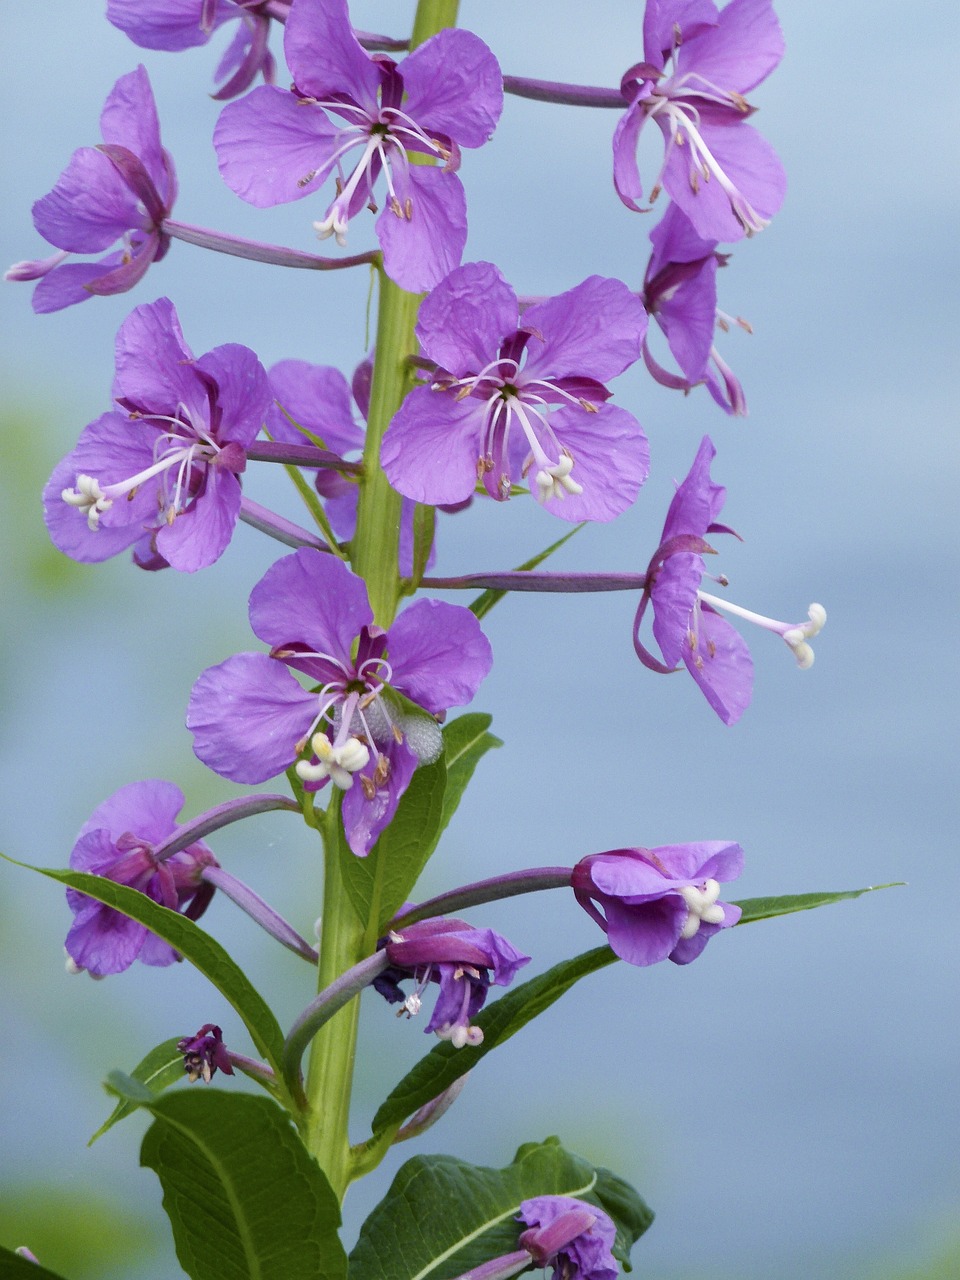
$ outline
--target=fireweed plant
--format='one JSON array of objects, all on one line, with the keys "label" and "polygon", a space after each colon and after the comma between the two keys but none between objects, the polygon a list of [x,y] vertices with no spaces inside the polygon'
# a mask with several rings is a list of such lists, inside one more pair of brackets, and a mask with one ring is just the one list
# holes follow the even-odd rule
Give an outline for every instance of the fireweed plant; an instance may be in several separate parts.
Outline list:
[{"label": "fireweed plant", "polygon": [[[284,551],[249,594],[250,647],[199,673],[182,698],[197,757],[222,778],[270,786],[186,819],[173,781],[120,779],[77,834],[67,870],[42,872],[65,885],[73,921],[66,938],[67,970],[97,977],[187,959],[213,983],[209,1024],[170,1027],[170,1038],[108,1080],[117,1104],[104,1129],[139,1108],[152,1116],[140,1158],[159,1175],[180,1261],[189,1276],[377,1280],[491,1280],[541,1268],[564,1280],[614,1280],[653,1216],[632,1186],[549,1140],[524,1144],[506,1169],[475,1168],[449,1155],[419,1156],[403,1165],[348,1256],[338,1234],[343,1195],[399,1142],[425,1131],[455,1105],[467,1073],[586,975],[612,963],[687,965],[734,926],[864,892],[728,901],[745,853],[727,838],[649,848],[639,828],[613,850],[584,849],[576,866],[525,866],[418,902],[415,885],[493,737],[488,715],[469,709],[495,659],[482,618],[511,591],[632,594],[636,659],[654,674],[687,671],[726,726],[747,712],[754,682],[746,624],[778,636],[805,669],[826,613],[816,602],[799,621],[776,621],[730,599],[718,557],[734,530],[721,522],[726,493],[711,475],[717,449],[706,435],[666,512],[661,536],[635,574],[551,573],[540,567],[555,545],[527,565],[430,578],[436,514],[477,502],[494,522],[504,501],[527,503],[532,522],[609,522],[639,500],[651,465],[647,428],[614,402],[609,382],[632,366],[729,414],[745,413],[745,392],[714,344],[730,320],[716,305],[721,246],[760,233],[779,210],[786,182],[773,148],[754,127],[748,94],[778,65],[784,46],[771,0],[647,0],[642,26],[624,19],[639,57],[609,89],[503,76],[496,51],[457,24],[457,0],[420,0],[411,35],[354,31],[347,0],[109,0],[106,17],[139,46],[172,51],[227,40],[213,76],[223,107],[212,138],[224,182],[258,209],[302,200],[307,247],[314,234],[334,255],[243,240],[174,220],[177,180],[145,69],[119,77],[103,108],[100,142],[81,146],[32,216],[54,256],[12,266],[7,279],[34,282],[33,308],[45,313],[127,290],[139,295],[117,334],[111,404],[53,469],[42,499],[51,539],[64,554],[88,563],[127,553],[140,570],[199,572],[226,553],[238,520],[274,539]],[[637,247],[652,243],[647,270],[623,280],[592,274],[555,297],[520,298],[494,262],[465,262],[471,152],[492,137],[506,94],[609,112],[612,198],[637,214]],[[170,298],[153,296],[150,268],[179,242],[287,268],[372,272],[379,299],[371,352],[350,372],[287,358],[266,370],[253,350],[229,342],[195,356]],[[274,809],[299,816],[323,857],[323,898],[304,909],[322,922],[315,946],[219,861],[220,828]],[[365,1138],[351,1133],[350,1106],[360,995],[368,987],[438,1041],[383,1101]],[[597,924],[599,946],[527,978],[522,944],[460,914],[517,894],[560,892]],[[219,891],[305,963],[301,1014],[286,1027],[225,950],[197,923]],[[257,467],[280,463],[292,473],[305,508],[294,520],[255,501]],[[379,250],[347,253],[353,221],[373,220]],[[643,180],[636,150],[642,129],[664,142]],[[209,1085],[214,1075],[249,1078],[261,1093]],[[467,592],[463,606],[430,598],[438,590]]]}]

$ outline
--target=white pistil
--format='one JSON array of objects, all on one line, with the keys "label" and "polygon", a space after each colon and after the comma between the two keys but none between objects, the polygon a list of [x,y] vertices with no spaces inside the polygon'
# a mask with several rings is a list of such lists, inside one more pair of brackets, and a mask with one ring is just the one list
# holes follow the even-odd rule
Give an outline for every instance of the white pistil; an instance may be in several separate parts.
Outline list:
[{"label": "white pistil", "polygon": [[578,495],[583,492],[582,486],[570,478],[574,463],[572,456],[564,449],[558,462],[555,466],[542,467],[536,472],[537,497],[542,504],[550,499],[564,499],[567,494]]},{"label": "white pistil", "polygon": [[369,748],[355,737],[349,737],[340,746],[335,746],[324,733],[314,733],[310,744],[312,752],[317,758],[317,763],[299,760],[294,768],[299,778],[307,782],[318,782],[329,777],[334,785],[345,791],[350,789],[354,780],[353,775],[366,766],[370,758]]},{"label": "white pistil", "polygon": [[81,474],[77,476],[75,489],[63,489],[60,494],[63,501],[77,508],[87,517],[88,528],[95,533],[98,529],[100,515],[114,505],[112,499],[106,497],[96,477]]},{"label": "white pistil", "polygon": [[820,603],[812,603],[808,610],[808,621],[800,624],[784,623],[754,612],[703,591],[697,591],[698,600],[718,610],[728,613],[780,635],[791,649],[800,668],[807,669],[813,665],[815,655],[809,641],[821,631],[826,621],[826,611]]},{"label": "white pistil", "polygon": [[721,924],[724,919],[724,910],[717,902],[720,891],[720,885],[715,879],[709,878],[699,887],[692,886],[682,887],[679,891],[688,909],[688,916],[681,932],[681,939],[689,939],[696,935],[702,923]]}]

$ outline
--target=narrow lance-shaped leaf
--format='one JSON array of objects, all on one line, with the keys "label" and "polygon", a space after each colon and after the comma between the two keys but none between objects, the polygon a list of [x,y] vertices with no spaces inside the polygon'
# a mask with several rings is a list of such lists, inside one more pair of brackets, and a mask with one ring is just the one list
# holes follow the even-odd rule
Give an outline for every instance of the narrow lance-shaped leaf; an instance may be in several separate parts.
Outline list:
[{"label": "narrow lance-shaped leaf", "polygon": [[[514,1251],[523,1225],[516,1216],[522,1201],[544,1195],[562,1195],[597,1203],[598,1171],[583,1159],[564,1150],[555,1138],[521,1147],[512,1164],[501,1170],[474,1166],[447,1156],[416,1157],[402,1166],[388,1192],[364,1224],[350,1260],[350,1280],[449,1280],[498,1256]],[[614,1218],[626,1249],[653,1217],[636,1193],[623,1216]],[[612,1215],[621,1213],[625,1204],[611,1197]],[[622,1198],[626,1184],[619,1184]]]},{"label": "narrow lance-shaped leaf", "polygon": [[811,909],[849,899],[855,899],[865,894],[887,888],[901,886],[906,882],[892,882],[887,884],[847,891],[821,892],[772,897],[763,897],[741,900],[735,903],[742,911],[739,925]]},{"label": "narrow lance-shaped leaf", "polygon": [[144,925],[178,951],[212,982],[240,1016],[258,1050],[278,1073],[284,1038],[278,1022],[264,999],[221,945],[186,916],[159,905],[144,894],[106,878],[86,873],[32,867],[23,863],[16,863],[84,893]]},{"label": "narrow lance-shaped leaf", "polygon": [[502,740],[488,731],[493,718],[485,713],[468,713],[457,718],[446,725],[443,732],[445,744],[444,759],[447,772],[446,786],[444,790],[442,820],[436,835],[439,840],[454,814],[477,765],[488,750],[502,746]]},{"label": "narrow lance-shaped leaf", "polygon": [[164,1208],[170,1218],[179,1262],[192,1280],[342,1280],[346,1273],[346,1257],[338,1236],[340,1217],[338,1201],[322,1170],[303,1145],[285,1112],[267,1097],[197,1088],[153,1097],[145,1086],[115,1072],[109,1084],[122,1098],[151,1112],[155,1119],[143,1140],[140,1163],[156,1172],[163,1188]]},{"label": "narrow lance-shaped leaf", "polygon": [[[531,571],[536,568],[586,526],[586,521],[576,525],[568,532],[538,554],[517,567],[515,572]],[[501,589],[488,589],[481,593],[469,606],[479,621],[509,592]]]},{"label": "narrow lance-shaped leaf", "polygon": [[[179,1038],[175,1037],[160,1043],[144,1057],[130,1073],[129,1078],[143,1084],[149,1091],[151,1095],[156,1096],[172,1085],[185,1078],[184,1055],[177,1047]],[[138,1105],[122,1098],[107,1119],[89,1139],[88,1146],[92,1144],[115,1124],[135,1111]]]}]

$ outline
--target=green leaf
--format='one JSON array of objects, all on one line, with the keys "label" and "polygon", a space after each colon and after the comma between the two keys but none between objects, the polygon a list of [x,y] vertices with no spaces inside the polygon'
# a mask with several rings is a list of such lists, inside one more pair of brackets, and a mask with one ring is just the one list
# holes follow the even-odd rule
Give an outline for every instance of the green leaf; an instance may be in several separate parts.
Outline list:
[{"label": "green leaf", "polygon": [[[178,1037],[163,1042],[150,1051],[133,1070],[128,1078],[145,1085],[151,1097],[157,1095],[172,1085],[185,1078],[183,1053],[177,1050]],[[107,1119],[89,1140],[88,1146],[92,1144],[116,1123],[137,1110],[136,1105],[126,1100],[121,1100]]]},{"label": "green leaf", "polygon": [[[530,571],[536,568],[586,526],[586,522],[581,522],[573,527],[570,531],[532,558],[517,567],[515,572]],[[487,589],[468,606],[477,619],[482,619],[509,592],[504,589]]]},{"label": "green leaf", "polygon": [[343,1280],[347,1262],[338,1234],[340,1215],[337,1199],[322,1170],[303,1145],[285,1112],[267,1097],[202,1088],[144,1097],[145,1087],[116,1072],[110,1077],[111,1087],[125,1099],[150,1111],[155,1118],[141,1146],[141,1164],[156,1171],[163,1189],[163,1205],[171,1221],[178,1258],[187,1274],[197,1280]]},{"label": "green leaf", "polygon": [[810,893],[775,897],[763,897],[741,900],[733,904],[741,907],[742,915],[739,924],[744,924],[756,921],[807,910],[849,899],[854,899],[868,893],[883,889],[902,886],[905,882],[892,882],[888,884],[847,891]]},{"label": "green leaf", "polygon": [[0,1280],[64,1280],[61,1276],[18,1255],[0,1246]]},{"label": "green leaf", "polygon": [[[594,1201],[599,1173],[586,1161],[566,1151],[555,1138],[521,1147],[512,1164],[501,1170],[474,1166],[447,1156],[416,1157],[403,1165],[385,1197],[367,1219],[350,1259],[350,1280],[449,1280],[496,1257],[515,1251],[522,1226],[515,1218],[522,1201],[544,1195],[562,1195]],[[624,1243],[635,1238],[635,1225],[644,1215],[636,1196],[622,1225]],[[643,1206],[648,1224],[653,1215]]]},{"label": "green leaf", "polygon": [[258,1049],[278,1074],[284,1039],[283,1033],[272,1011],[236,963],[219,943],[184,915],[159,905],[144,894],[106,878],[86,873],[33,867],[8,858],[8,860],[82,892],[144,925],[178,951],[212,982],[240,1016]]},{"label": "green leaf", "polygon": [[617,957],[606,945],[562,962],[532,980],[515,987],[482,1012],[475,1020],[485,1036],[479,1047],[454,1048],[450,1042],[440,1042],[394,1088],[377,1111],[372,1126],[374,1137],[388,1131],[395,1131],[406,1117],[447,1089],[457,1079],[468,1072],[487,1054],[510,1038],[525,1025],[550,1006],[583,977],[615,961]]},{"label": "green leaf", "polygon": [[502,740],[488,732],[493,717],[484,713],[468,713],[457,718],[446,725],[443,732],[445,744],[444,759],[447,772],[446,787],[444,792],[442,819],[437,834],[438,840],[446,828],[456,809],[479,761],[490,749],[502,746]]},{"label": "green leaf", "polygon": [[629,1254],[634,1243],[652,1224],[654,1214],[631,1185],[610,1170],[598,1166],[596,1187],[587,1199],[598,1204],[613,1220],[617,1227],[617,1235],[613,1248],[614,1255],[627,1271],[631,1270]]}]

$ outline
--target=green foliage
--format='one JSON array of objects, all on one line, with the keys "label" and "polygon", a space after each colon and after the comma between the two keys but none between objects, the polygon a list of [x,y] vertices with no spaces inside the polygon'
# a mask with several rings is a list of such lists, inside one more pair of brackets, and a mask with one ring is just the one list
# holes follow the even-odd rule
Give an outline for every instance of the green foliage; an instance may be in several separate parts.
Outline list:
[{"label": "green foliage", "polygon": [[155,1118],[141,1146],[141,1164],[156,1171],[163,1189],[163,1202],[172,1226],[178,1258],[192,1280],[342,1280],[346,1273],[346,1257],[338,1236],[340,1217],[338,1201],[322,1170],[306,1150],[284,1111],[266,1097],[201,1088],[153,1096],[145,1086],[115,1072],[109,1082],[121,1098],[150,1111]]},{"label": "green foliage", "polygon": [[[183,1053],[177,1050],[178,1038],[174,1037],[156,1046],[137,1065],[130,1074],[130,1078],[145,1086],[154,1097],[185,1077]],[[137,1105],[122,1098],[106,1120],[90,1138],[88,1146],[92,1144],[120,1120],[133,1113],[137,1109]]]},{"label": "green foliage", "polygon": [[[586,526],[586,522],[582,522],[573,527],[570,531],[535,556],[517,567],[516,572],[531,571],[536,568]],[[509,592],[503,589],[488,589],[483,592],[468,606],[479,621]],[[519,493],[527,493],[522,488]]]},{"label": "green foliage", "polygon": [[395,817],[366,858],[357,858],[340,836],[340,864],[347,892],[360,920],[376,920],[376,936],[380,936],[387,923],[407,899],[455,811],[479,760],[492,747],[501,745],[500,740],[488,732],[491,716],[472,712],[454,720],[443,728],[444,751],[438,762],[418,768],[398,806]]},{"label": "green foliage", "polygon": [[618,1230],[618,1253],[624,1261],[634,1241],[651,1223],[653,1214],[627,1184],[563,1149],[556,1138],[521,1147],[511,1165],[499,1170],[474,1166],[447,1156],[416,1157],[401,1167],[387,1194],[367,1219],[350,1259],[350,1280],[449,1280],[495,1257],[515,1251],[521,1227],[515,1219],[522,1201],[542,1195],[563,1195],[604,1204],[596,1194],[600,1186],[617,1188],[608,1199]]},{"label": "green foliage", "polygon": [[393,1133],[408,1116],[448,1088],[453,1082],[472,1069],[480,1059],[504,1042],[563,995],[581,978],[615,961],[616,957],[608,947],[603,946],[556,965],[541,975],[512,989],[480,1014],[474,1022],[483,1029],[484,1039],[478,1047],[457,1049],[449,1042],[440,1042],[393,1089],[375,1115],[372,1127],[375,1138],[384,1133]]},{"label": "green foliage", "polygon": [[185,916],[161,906],[142,893],[106,878],[86,873],[33,867],[17,862],[25,867],[82,892],[144,925],[175,948],[212,982],[238,1013],[259,1051],[278,1073],[284,1038],[278,1022],[263,998],[220,944]]},{"label": "green foliage", "polygon": [[63,1280],[60,1276],[12,1252],[8,1251],[0,1246],[0,1280]]},{"label": "green foliage", "polygon": [[733,905],[741,906],[742,914],[739,924],[744,924],[760,920],[812,909],[849,899],[854,899],[871,892],[891,887],[899,887],[905,882],[892,882],[892,883],[849,891],[823,892],[773,897],[764,897],[741,900]]},{"label": "green foliage", "polygon": [[43,1280],[61,1273],[73,1280],[102,1280],[128,1276],[163,1247],[161,1222],[154,1216],[141,1213],[136,1203],[121,1205],[89,1184],[83,1187],[19,1181],[0,1184],[0,1238],[9,1251],[26,1244],[44,1265],[42,1269],[0,1248],[0,1280]]}]

